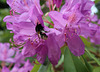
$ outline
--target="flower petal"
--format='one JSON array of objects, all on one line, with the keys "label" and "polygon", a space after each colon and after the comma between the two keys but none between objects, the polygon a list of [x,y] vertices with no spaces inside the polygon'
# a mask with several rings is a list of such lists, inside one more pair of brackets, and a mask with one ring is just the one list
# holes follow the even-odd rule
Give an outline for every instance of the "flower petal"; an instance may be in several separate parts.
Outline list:
[{"label": "flower petal", "polygon": [[85,50],[84,52],[85,45],[84,44],[78,35],[75,33],[68,32],[67,35],[67,41],[66,41],[70,50],[75,56],[79,56],[84,54]]},{"label": "flower petal", "polygon": [[59,45],[58,46],[57,42],[55,38],[55,34],[49,34],[47,41],[46,41],[48,49],[48,57],[51,63],[54,65],[58,64],[58,60],[60,59],[61,51]]}]

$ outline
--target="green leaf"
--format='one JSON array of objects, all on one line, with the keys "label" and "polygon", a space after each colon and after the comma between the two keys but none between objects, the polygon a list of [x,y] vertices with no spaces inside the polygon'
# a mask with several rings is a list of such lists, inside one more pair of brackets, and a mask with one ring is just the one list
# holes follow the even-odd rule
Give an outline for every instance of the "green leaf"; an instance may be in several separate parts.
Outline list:
[{"label": "green leaf", "polygon": [[64,55],[62,54],[60,59],[57,65],[55,66],[58,67],[64,62]]},{"label": "green leaf", "polygon": [[36,63],[31,71],[32,72],[38,72],[39,69],[41,65],[36,59]]},{"label": "green leaf", "polygon": [[95,0],[95,4],[96,3],[100,2],[100,0]]},{"label": "green leaf", "polygon": [[89,72],[85,65],[84,65],[80,59],[77,58],[79,57],[74,56],[69,50],[68,48],[65,49],[64,58],[64,72]]},{"label": "green leaf", "polygon": [[87,68],[88,68],[89,72],[92,72],[93,70],[93,69],[92,65],[89,64],[84,57],[83,55],[82,57],[83,59]]},{"label": "green leaf", "polygon": [[9,39],[13,37],[13,34],[8,31],[0,31],[0,42],[9,42]]},{"label": "green leaf", "polygon": [[37,71],[40,72],[47,72],[47,70],[48,66],[42,65],[41,65],[39,70]]},{"label": "green leaf", "polygon": [[81,36],[80,37],[81,39],[85,45],[85,46],[90,47],[91,47],[91,43],[87,41],[87,39]]},{"label": "green leaf", "polygon": [[100,72],[100,67],[96,67],[93,71],[94,72]]},{"label": "green leaf", "polygon": [[90,57],[94,59],[97,63],[99,65],[100,65],[100,61],[92,54],[91,54],[87,48],[85,48],[86,52],[88,53]]},{"label": "green leaf", "polygon": [[64,54],[64,53],[66,46],[64,46],[59,49],[61,49],[61,53]]}]

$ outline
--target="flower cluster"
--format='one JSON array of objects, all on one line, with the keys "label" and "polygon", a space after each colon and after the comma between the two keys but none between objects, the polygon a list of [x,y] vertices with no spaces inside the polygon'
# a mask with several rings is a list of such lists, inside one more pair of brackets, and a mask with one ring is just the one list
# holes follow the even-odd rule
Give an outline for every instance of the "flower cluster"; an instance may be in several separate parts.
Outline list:
[{"label": "flower cluster", "polygon": [[[4,22],[6,22],[7,29],[12,31],[10,32],[15,34],[14,35],[13,38],[15,46],[16,45],[20,45],[23,46],[22,53],[25,57],[31,57],[35,55],[38,61],[43,64],[47,56],[49,58],[50,62],[54,65],[56,65],[57,64],[59,59],[60,59],[61,52],[60,48],[64,45],[67,45],[72,53],[76,56],[80,56],[84,54],[84,50],[85,46],[80,37],[79,37],[80,35],[86,37],[84,38],[88,38],[89,37],[91,41],[97,44],[100,44],[99,42],[100,42],[99,36],[100,34],[100,28],[97,24],[93,24],[92,21],[96,21],[94,19],[95,16],[92,16],[91,13],[91,8],[94,3],[92,1],[88,0],[66,0],[64,5],[62,6],[60,10],[59,9],[61,5],[62,1],[63,0],[48,0],[50,12],[48,12],[48,16],[50,17],[53,22],[54,23],[51,23],[45,18],[41,9],[40,2],[40,0],[7,0],[7,4],[11,7],[10,15],[5,17],[4,20]],[[44,25],[44,22],[46,22],[52,26],[52,28],[48,28],[50,27]],[[55,6],[54,8],[55,4],[58,9],[58,11],[56,11]],[[45,20],[42,19],[43,16]],[[52,10],[51,8],[52,5]]]},{"label": "flower cluster", "polygon": [[[31,71],[33,67],[29,61],[27,58],[27,61],[25,61],[25,57],[18,51],[20,50],[15,50],[12,48],[10,48],[10,44],[8,43],[0,43],[0,61],[2,61],[1,66],[2,66],[2,70],[0,72],[26,72]],[[22,65],[23,63],[24,65],[25,66]],[[13,68],[11,68],[12,66]],[[9,64],[6,64],[7,63]],[[13,67],[13,66],[14,66],[15,67]]]}]

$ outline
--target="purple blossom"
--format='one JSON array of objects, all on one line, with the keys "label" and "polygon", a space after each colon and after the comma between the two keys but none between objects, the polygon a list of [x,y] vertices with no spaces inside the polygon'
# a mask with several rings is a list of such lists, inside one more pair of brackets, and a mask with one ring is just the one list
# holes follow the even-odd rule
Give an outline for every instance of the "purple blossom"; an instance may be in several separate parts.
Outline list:
[{"label": "purple blossom", "polygon": [[33,67],[30,63],[29,60],[27,60],[24,65],[25,66],[20,67],[20,65],[16,64],[15,65],[11,71],[12,72],[26,72],[31,71]]},{"label": "purple blossom", "polygon": [[[59,59],[60,59],[60,54],[62,53],[58,51],[60,51],[60,48],[61,47],[55,46],[57,43],[54,43],[54,45],[55,49],[53,50],[57,52],[57,54],[56,53],[52,54],[50,54],[52,51],[52,49],[49,49],[52,47],[49,47],[49,40],[42,39],[40,34],[37,33],[35,29],[37,25],[37,23],[41,24],[44,29],[44,31],[48,31],[47,34],[47,35],[49,39],[49,35],[56,32],[57,31],[56,35],[57,34],[60,33],[56,30],[50,29],[47,27],[45,27],[42,19],[42,14],[40,8],[41,7],[37,7],[37,4],[33,3],[36,5],[32,5],[29,10],[28,12],[25,8],[22,7],[23,9],[24,10],[20,9],[20,10],[16,8],[17,6],[18,7],[21,3],[22,6],[26,6],[27,5],[22,5],[26,3],[22,3],[20,0],[18,4],[17,0],[15,3],[14,1],[15,5],[16,7],[15,7],[10,5],[9,3],[10,7],[11,6],[12,10],[13,8],[17,10],[16,12],[20,13],[20,15],[13,14],[13,16],[8,16],[4,18],[4,21],[7,22],[7,29],[12,30],[11,32],[15,33],[14,34],[14,44],[19,45],[23,45],[22,54],[23,55],[27,57],[31,57],[37,54],[37,60],[41,63],[43,64],[47,56],[49,56],[49,60],[50,60],[52,64],[56,65],[57,64]],[[54,58],[56,54],[57,56],[58,54],[58,57],[56,58]],[[48,43],[45,42],[47,41]],[[59,50],[57,50],[58,48]],[[51,59],[52,58],[54,59]]]},{"label": "purple blossom", "polygon": [[[99,44],[99,35],[100,33],[98,25],[94,25],[90,22],[93,21],[97,21],[97,17],[98,16],[91,16],[91,11],[90,9],[94,3],[92,1],[86,0],[66,0],[66,2],[61,9],[60,12],[56,11],[52,11],[48,14],[52,20],[54,24],[54,28],[49,28],[45,26],[44,25],[43,18],[42,20],[43,13],[41,10],[40,4],[40,0],[7,0],[8,5],[11,7],[11,11],[13,11],[13,15],[6,16],[4,19],[4,22],[7,22],[7,29],[12,31],[10,32],[15,34],[14,35],[13,38],[15,46],[16,45],[21,45],[22,48],[23,46],[22,53],[21,55],[19,51],[17,51],[14,59],[16,63],[12,71],[14,70],[19,72],[30,71],[32,66],[27,64],[29,64],[29,60],[22,68],[19,68],[20,64],[21,63],[25,63],[24,58],[23,56],[28,57],[33,57],[35,54],[38,61],[43,64],[48,55],[48,57],[49,59],[52,64],[55,65],[57,64],[60,58],[61,52],[60,48],[66,43],[68,46],[70,50],[75,56],[79,56],[84,54],[84,49],[85,45],[84,44],[80,38],[79,35],[83,36],[86,38],[90,37],[92,42],[97,42],[95,43]],[[58,8],[61,6],[62,0],[53,0],[53,3],[57,5],[55,6]],[[40,26],[39,28],[37,27]],[[95,17],[96,19],[94,19]]]},{"label": "purple blossom", "polygon": [[10,72],[10,70],[6,67],[5,66],[2,68],[2,72]]},{"label": "purple blossom", "polygon": [[7,0],[7,4],[12,8],[10,9],[16,12],[21,13],[28,12],[31,8],[33,6],[37,6],[35,7],[39,9],[38,10],[42,15],[42,12],[40,8],[40,0],[22,0],[24,1],[20,0]]},{"label": "purple blossom", "polygon": [[25,57],[20,53],[18,49],[17,50],[14,57],[15,64],[22,64],[20,63],[24,64],[25,63],[24,59],[25,61]]},{"label": "purple blossom", "polygon": [[97,30],[97,31],[94,36],[90,38],[92,43],[94,43],[99,45],[100,43],[100,26]]},{"label": "purple blossom", "polygon": [[[77,33],[75,33],[75,29],[73,28],[72,30],[71,26],[66,26],[67,21],[66,20],[64,20],[63,15],[60,13],[59,12],[53,11],[49,13],[49,15],[54,23],[55,25],[53,26],[59,30],[59,28],[62,29],[62,35],[59,36],[59,37],[61,36],[66,38],[63,38],[63,40],[59,40],[62,41],[62,43],[64,43],[67,42],[68,46],[72,53],[77,56],[80,56],[81,55],[84,54],[84,48],[85,47],[82,41],[79,36],[77,35]],[[63,22],[60,21],[60,20],[63,20]],[[76,40],[78,41],[76,42]],[[57,16],[59,16],[57,17]],[[58,18],[59,17],[59,19]],[[59,25],[61,25],[59,26]],[[65,22],[64,21],[65,21]],[[70,23],[70,22],[69,22]],[[57,26],[58,25],[58,26]],[[76,43],[77,43],[77,44]],[[63,44],[62,45],[63,45]]]},{"label": "purple blossom", "polygon": [[0,43],[0,60],[3,61],[10,62],[14,62],[14,59],[11,57],[14,55],[15,51],[12,49],[10,49],[10,44],[8,43]]},{"label": "purple blossom", "polygon": [[98,24],[100,24],[100,20],[99,18]]}]

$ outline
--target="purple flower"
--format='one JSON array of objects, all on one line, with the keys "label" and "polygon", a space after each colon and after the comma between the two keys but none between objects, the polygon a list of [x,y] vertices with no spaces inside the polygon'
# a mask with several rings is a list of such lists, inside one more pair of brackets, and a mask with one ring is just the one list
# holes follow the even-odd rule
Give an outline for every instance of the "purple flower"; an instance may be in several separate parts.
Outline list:
[{"label": "purple flower", "polygon": [[10,70],[6,67],[5,66],[2,68],[2,72],[10,72]]},{"label": "purple flower", "polygon": [[[21,9],[19,10],[18,8],[18,11],[16,7],[21,6],[20,5],[21,3],[22,6],[26,3],[24,3],[20,1],[18,2],[17,1],[13,3],[15,3],[15,7],[16,6],[15,8],[12,4],[12,6],[9,4],[11,6],[12,10],[13,8],[17,10],[16,12],[20,13],[20,15],[13,14],[13,16],[8,16],[4,18],[4,21],[7,22],[7,29],[12,30],[11,32],[15,33],[14,34],[14,41],[15,45],[23,45],[22,54],[23,55],[27,57],[31,57],[35,55],[36,53],[37,55],[37,60],[41,63],[43,64],[47,56],[51,56],[49,58],[52,64],[54,64],[54,65],[58,63],[58,61],[60,58],[61,51],[60,53],[59,50],[56,50],[61,48],[57,46],[53,46],[55,47],[54,51],[58,52],[57,53],[57,54],[55,53],[51,55],[50,53],[53,51],[49,51],[53,49],[48,49],[51,48],[48,44],[46,44],[45,36],[47,36],[49,39],[49,34],[54,33],[56,32],[54,31],[57,31],[52,29],[48,30],[49,28],[44,26],[44,24],[42,18],[42,14],[40,9],[41,8],[37,6],[37,4],[33,3],[36,5],[33,5],[29,8],[28,12],[25,8],[21,7],[23,8],[23,10]],[[45,30],[41,31],[41,34],[38,34],[38,33],[35,28],[36,28],[37,24],[37,23],[41,24],[41,25],[44,29]],[[53,57],[55,57],[55,54],[59,56],[56,58]],[[46,33],[42,31],[47,31],[47,35],[45,34]],[[51,58],[54,58],[54,59],[55,60],[51,60]],[[58,43],[54,43],[54,45],[56,44]],[[30,0],[29,3],[31,3]],[[57,33],[59,33],[58,30]],[[16,4],[18,3],[18,5]]]},{"label": "purple flower", "polygon": [[[45,26],[44,25],[43,18],[42,20],[43,13],[41,10],[40,4],[40,0],[7,0],[7,2],[11,8],[11,11],[13,11],[13,15],[7,16],[4,19],[5,22],[7,22],[7,29],[11,30],[11,33],[14,33],[13,39],[16,46],[18,45],[22,45],[20,46],[23,47],[22,52],[22,55],[20,55],[19,56],[20,52],[16,53],[15,58],[15,62],[19,64],[17,65],[20,65],[20,63],[24,63],[24,61],[21,61],[25,58],[22,56],[23,55],[26,57],[33,57],[35,54],[38,61],[43,64],[48,55],[48,57],[49,59],[52,64],[55,65],[57,64],[60,58],[61,52],[60,48],[66,43],[68,46],[70,50],[75,56],[79,56],[84,54],[84,44],[80,38],[79,35],[86,37],[84,38],[90,37],[92,41],[96,41],[98,40],[94,38],[98,38],[99,32],[97,32],[98,26],[91,23],[91,21],[97,21],[97,19],[93,19],[97,17],[95,16],[91,16],[91,11],[90,9],[93,4],[95,4],[91,1],[87,0],[81,1],[83,0],[66,0],[66,2],[61,9],[61,11],[60,12],[54,11],[49,12],[49,14],[48,14],[52,20],[54,24],[54,28],[49,28]],[[19,66],[15,65],[14,69],[21,72],[24,71],[24,67],[25,69],[26,67],[26,71],[30,71],[30,69],[27,69],[27,65],[20,69],[19,70]],[[62,0],[53,0],[53,3],[57,5],[55,6],[58,8],[61,6]]]},{"label": "purple flower", "polygon": [[85,46],[81,39],[73,30],[71,32],[71,29],[65,29],[67,30],[66,33],[66,41],[70,50],[75,56],[79,56],[84,54],[85,50],[84,49]]},{"label": "purple flower", "polygon": [[61,13],[64,13],[72,10],[73,9],[78,8],[78,9],[82,14],[86,16],[86,15],[90,15],[91,11],[91,8],[93,5],[95,3],[89,0],[83,0],[85,1],[81,0],[66,0],[65,6],[64,4],[63,7],[61,9]]},{"label": "purple flower", "polygon": [[[54,11],[53,11],[49,13],[49,15],[54,23],[54,27],[58,29],[58,30],[61,29],[61,33],[62,31],[61,35],[57,38],[61,41],[63,41],[60,43],[63,43],[67,42],[68,46],[71,51],[75,56],[79,56],[83,54],[84,54],[84,46],[85,48],[84,44],[80,38],[75,31],[75,29],[73,27],[69,26],[66,25],[67,21],[64,19],[62,14],[58,12]],[[62,39],[64,40],[60,40],[60,38],[59,37],[62,36],[60,37],[64,37]],[[59,21],[61,20],[64,22]],[[63,45],[65,44],[61,44]],[[59,18],[58,19],[58,17],[59,17]],[[70,23],[70,22],[69,21],[69,23]],[[59,27],[59,25],[60,25],[60,26]],[[77,42],[76,43],[76,41],[77,41]],[[59,42],[58,43],[59,45]]]},{"label": "purple flower", "polygon": [[90,38],[91,42],[99,45],[100,43],[100,26],[97,30],[97,31],[94,36]]},{"label": "purple flower", "polygon": [[20,0],[7,0],[7,4],[11,7],[11,10],[16,12],[21,13],[27,12],[32,8],[30,7],[35,6],[37,9],[38,7],[38,11],[42,14],[42,12],[40,8],[40,0],[22,0],[24,1]]},{"label": "purple flower", "polygon": [[0,43],[0,60],[3,61],[10,62],[14,62],[14,59],[11,57],[14,55],[15,51],[12,49],[10,49],[10,44],[8,43]]},{"label": "purple flower", "polygon": [[28,59],[27,61],[24,65],[24,66],[19,69],[18,68],[18,72],[26,72],[31,71],[33,67],[30,63]]},{"label": "purple flower", "polygon": [[98,24],[100,24],[100,20],[99,18]]},{"label": "purple flower", "polygon": [[25,63],[24,59],[25,61],[25,57],[20,53],[18,49],[17,50],[14,57],[15,64],[19,64],[19,66],[22,62],[23,65]]},{"label": "purple flower", "polygon": [[21,22],[31,22],[31,21],[35,24],[37,24],[38,20],[43,26],[44,24],[42,20],[43,11],[42,13],[40,5],[39,3],[41,2],[38,0],[22,0],[24,1],[20,0],[14,0],[16,1],[12,0],[7,0],[7,2],[11,8],[11,11],[13,11],[13,15],[7,16],[4,18],[4,22],[18,23]]},{"label": "purple flower", "polygon": [[24,66],[20,67],[20,65],[16,64],[15,64],[13,68],[10,72],[26,72],[31,71],[33,67],[30,63],[28,59],[27,62],[25,62]]},{"label": "purple flower", "polygon": [[25,43],[23,50],[22,48],[22,54],[27,57],[31,57],[35,55],[36,53],[35,48],[36,48],[38,44],[29,40]]},{"label": "purple flower", "polygon": [[[22,54],[27,57],[31,57],[35,55],[36,53],[37,55],[37,60],[41,63],[43,64],[47,56],[49,56],[52,51],[52,49],[49,49],[53,47],[49,47],[49,44],[47,45],[45,41],[47,40],[42,39],[40,33],[39,36],[35,29],[37,25],[38,24],[35,24],[31,22],[21,22],[17,23],[13,22],[15,23],[11,22],[14,24],[7,23],[7,28],[11,30],[12,30],[12,31],[14,34],[14,42],[16,45],[20,45],[24,44],[22,51]],[[52,56],[54,56],[49,58],[50,59],[52,58],[55,60],[53,61],[54,60],[50,60],[52,64],[53,62],[54,65],[58,63],[59,58],[60,60],[60,56],[61,52],[58,52],[61,50],[56,50],[61,48],[56,46],[54,46],[55,47],[54,51],[57,51],[57,54],[55,53],[53,54],[52,52]],[[60,34],[58,33],[60,32],[54,29],[50,29],[44,26],[44,31],[48,31],[47,34],[47,35],[49,39],[49,34],[57,32],[56,34]],[[56,59],[52,57],[56,56],[55,55],[55,54],[58,55],[58,57]],[[55,43],[54,43],[55,45],[57,44]],[[49,41],[47,42],[49,43]],[[48,53],[49,51],[49,55]]]}]

